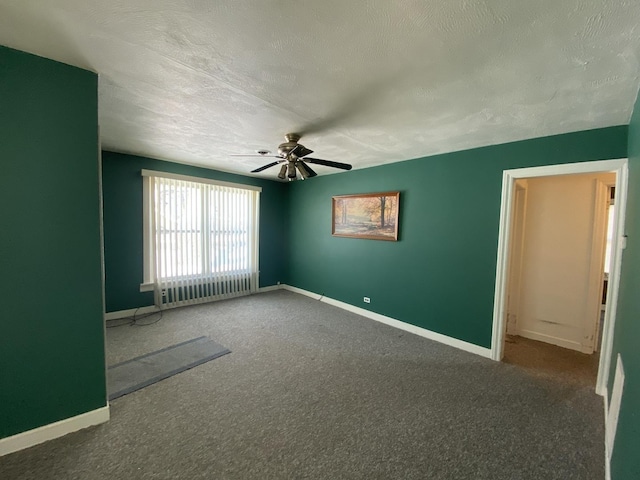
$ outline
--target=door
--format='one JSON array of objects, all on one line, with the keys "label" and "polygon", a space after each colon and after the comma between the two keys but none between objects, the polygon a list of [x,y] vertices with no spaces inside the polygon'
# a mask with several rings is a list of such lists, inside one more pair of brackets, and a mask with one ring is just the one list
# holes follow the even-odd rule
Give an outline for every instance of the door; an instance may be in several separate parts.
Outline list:
[{"label": "door", "polygon": [[523,237],[520,292],[518,299],[517,334],[521,336],[590,354],[594,351],[596,337],[595,333],[600,316],[600,298],[604,257],[606,214],[606,184],[615,180],[615,174],[586,174],[543,177],[528,179],[526,193],[526,223],[523,229]]}]

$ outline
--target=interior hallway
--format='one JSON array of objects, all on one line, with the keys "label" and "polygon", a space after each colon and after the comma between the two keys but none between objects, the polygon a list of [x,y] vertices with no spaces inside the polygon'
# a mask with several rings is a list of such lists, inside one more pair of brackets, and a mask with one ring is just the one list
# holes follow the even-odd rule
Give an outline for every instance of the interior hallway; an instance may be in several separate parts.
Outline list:
[{"label": "interior hallway", "polygon": [[520,367],[529,374],[582,388],[591,388],[595,390],[598,369],[599,357],[598,351],[590,355],[554,345],[517,336],[507,335],[505,343],[503,362]]}]

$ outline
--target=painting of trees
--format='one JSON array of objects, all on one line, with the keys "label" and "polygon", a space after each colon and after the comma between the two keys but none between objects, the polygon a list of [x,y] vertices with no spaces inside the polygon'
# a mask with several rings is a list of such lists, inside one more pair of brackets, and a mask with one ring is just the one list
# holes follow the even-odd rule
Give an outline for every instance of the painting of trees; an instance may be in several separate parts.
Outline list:
[{"label": "painting of trees", "polygon": [[385,192],[368,194],[333,197],[333,235],[386,240],[397,240],[397,227],[399,192]]}]

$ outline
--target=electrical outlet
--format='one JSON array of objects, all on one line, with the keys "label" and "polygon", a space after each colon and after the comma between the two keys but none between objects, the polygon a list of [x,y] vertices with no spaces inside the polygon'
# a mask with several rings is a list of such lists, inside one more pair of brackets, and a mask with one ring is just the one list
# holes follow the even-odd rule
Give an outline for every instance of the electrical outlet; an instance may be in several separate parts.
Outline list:
[{"label": "electrical outlet", "polygon": [[370,303],[371,301],[369,297],[363,297],[364,304],[365,303]]}]

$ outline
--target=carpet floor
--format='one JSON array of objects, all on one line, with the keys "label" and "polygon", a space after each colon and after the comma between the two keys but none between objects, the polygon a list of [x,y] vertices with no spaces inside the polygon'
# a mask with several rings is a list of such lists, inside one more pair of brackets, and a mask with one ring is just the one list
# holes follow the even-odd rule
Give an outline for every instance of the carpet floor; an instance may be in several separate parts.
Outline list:
[{"label": "carpet floor", "polygon": [[424,339],[288,291],[274,291],[253,296],[168,311],[158,323],[145,327],[125,326],[108,330],[107,353],[109,365],[202,335],[230,348],[231,353],[111,402],[111,421],[4,457],[0,457],[1,480],[52,479],[114,480],[123,479],[500,479],[604,479],[603,403],[590,387],[566,382],[551,375],[539,377],[518,366],[495,362]]},{"label": "carpet floor", "polygon": [[532,375],[551,378],[562,383],[573,384],[577,387],[586,387],[595,390],[599,363],[599,353],[587,354],[554,345],[517,336],[508,335],[505,344],[503,361],[521,367]]}]

